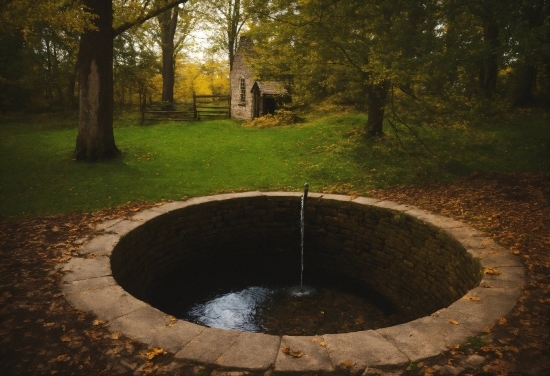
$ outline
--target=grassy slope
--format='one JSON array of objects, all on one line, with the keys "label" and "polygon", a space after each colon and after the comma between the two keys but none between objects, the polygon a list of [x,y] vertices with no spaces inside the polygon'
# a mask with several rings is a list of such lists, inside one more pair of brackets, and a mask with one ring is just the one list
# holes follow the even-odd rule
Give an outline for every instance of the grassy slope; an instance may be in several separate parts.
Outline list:
[{"label": "grassy slope", "polygon": [[[233,121],[163,123],[141,127],[115,127],[115,139],[123,154],[122,158],[102,163],[76,163],[71,155],[76,137],[73,119],[62,120],[42,119],[31,123],[14,121],[0,125],[0,219],[74,211],[88,211],[138,200],[156,201],[211,194],[218,192],[249,190],[300,190],[303,182],[310,182],[310,191],[341,192],[366,195],[370,190],[405,184],[419,184],[429,180],[451,180],[475,171],[520,171],[549,172],[549,149],[550,131],[547,114],[537,113],[505,124],[489,125],[473,130],[455,128],[441,129],[423,128],[418,130],[437,158],[433,156],[413,138],[403,138],[407,153],[402,149],[393,133],[382,139],[364,140],[359,133],[366,119],[363,115],[353,114],[325,116],[299,125],[267,129],[245,128]],[[119,124],[128,124],[128,119],[122,119]]]}]

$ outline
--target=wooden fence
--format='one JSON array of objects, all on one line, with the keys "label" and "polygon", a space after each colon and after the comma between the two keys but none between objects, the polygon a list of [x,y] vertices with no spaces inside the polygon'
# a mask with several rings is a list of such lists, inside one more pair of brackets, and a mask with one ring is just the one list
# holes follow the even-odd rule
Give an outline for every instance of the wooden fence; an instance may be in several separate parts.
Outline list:
[{"label": "wooden fence", "polygon": [[159,104],[141,105],[141,123],[143,124],[148,120],[170,120],[179,121],[224,118],[230,118],[230,96],[224,95],[194,95],[193,102],[173,104],[170,109],[166,109],[166,105]]}]

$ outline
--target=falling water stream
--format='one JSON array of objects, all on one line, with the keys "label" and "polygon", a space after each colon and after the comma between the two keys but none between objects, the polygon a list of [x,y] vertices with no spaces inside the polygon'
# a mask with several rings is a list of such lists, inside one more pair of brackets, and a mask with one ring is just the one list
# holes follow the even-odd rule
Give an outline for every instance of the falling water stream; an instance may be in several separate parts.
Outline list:
[{"label": "falling water stream", "polygon": [[305,210],[308,193],[309,185],[308,183],[304,183],[304,192],[301,199],[300,225],[301,229],[301,258],[300,281],[300,286],[296,286],[289,288],[288,292],[291,296],[300,297],[313,295],[315,292],[314,288],[303,285],[304,258],[304,246],[305,224]]},{"label": "falling water stream", "polygon": [[300,284],[300,288],[303,289],[303,281],[304,259],[304,244],[305,222],[305,208],[308,192],[309,184],[305,182],[304,187],[304,193],[301,200],[301,256],[301,267]]}]

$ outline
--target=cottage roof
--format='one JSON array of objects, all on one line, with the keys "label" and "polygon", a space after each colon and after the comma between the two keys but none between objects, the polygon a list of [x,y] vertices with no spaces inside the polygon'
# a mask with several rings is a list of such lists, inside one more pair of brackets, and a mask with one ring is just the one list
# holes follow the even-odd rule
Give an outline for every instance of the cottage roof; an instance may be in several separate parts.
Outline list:
[{"label": "cottage roof", "polygon": [[251,91],[255,91],[254,90],[257,85],[261,96],[286,96],[289,94],[287,90],[282,82],[274,81],[256,81],[253,86]]}]

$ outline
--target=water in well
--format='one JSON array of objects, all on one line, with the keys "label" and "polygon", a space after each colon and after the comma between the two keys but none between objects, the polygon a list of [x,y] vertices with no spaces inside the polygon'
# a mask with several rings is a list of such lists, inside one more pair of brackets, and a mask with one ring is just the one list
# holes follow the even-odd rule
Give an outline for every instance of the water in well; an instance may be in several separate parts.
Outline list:
[{"label": "water in well", "polygon": [[[409,320],[400,315],[379,295],[362,289],[342,275],[336,276],[317,268],[308,268],[304,274],[304,242],[305,208],[309,186],[305,184],[301,204],[300,224],[301,228],[300,265],[293,264],[292,250],[267,248],[254,257],[235,257],[236,251],[227,252],[231,257],[220,255],[214,262],[206,264],[185,265],[170,272],[156,286],[151,304],[175,317],[211,327],[281,335],[309,335],[335,333],[372,329],[395,325]],[[299,271],[300,285],[293,284]],[[304,285],[304,275],[308,283]]]}]

